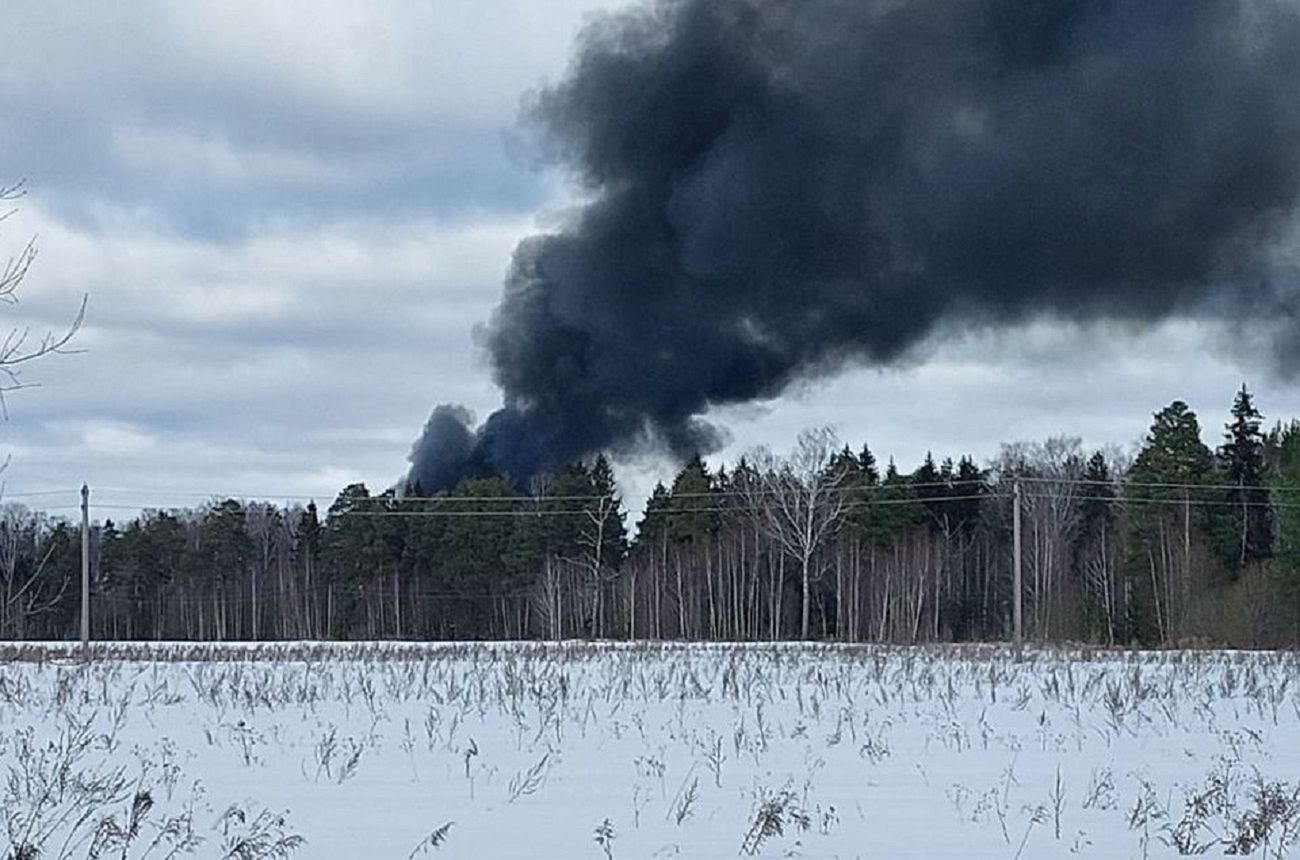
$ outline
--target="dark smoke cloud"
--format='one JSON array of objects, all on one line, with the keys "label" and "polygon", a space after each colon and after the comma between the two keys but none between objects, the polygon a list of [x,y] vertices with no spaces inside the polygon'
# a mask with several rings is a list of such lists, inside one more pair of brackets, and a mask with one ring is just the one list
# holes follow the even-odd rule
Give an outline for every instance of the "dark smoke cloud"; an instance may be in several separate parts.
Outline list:
[{"label": "dark smoke cloud", "polygon": [[1295,4],[1260,0],[662,0],[597,20],[584,31],[567,77],[536,95],[527,113],[552,160],[571,171],[588,200],[560,232],[526,239],[516,251],[501,303],[483,332],[505,406],[472,431],[465,416],[440,406],[413,453],[412,476],[428,489],[444,488],[463,475],[501,469],[521,478],[597,450],[654,446],[680,454],[716,443],[700,416],[711,405],[775,396],[793,381],[856,361],[889,363],[939,326],[1008,325],[1042,314],[1078,320],[1153,321],[1173,314],[1266,315],[1288,297],[1268,273],[1269,254],[1295,209],[1300,171],[1300,22]]}]

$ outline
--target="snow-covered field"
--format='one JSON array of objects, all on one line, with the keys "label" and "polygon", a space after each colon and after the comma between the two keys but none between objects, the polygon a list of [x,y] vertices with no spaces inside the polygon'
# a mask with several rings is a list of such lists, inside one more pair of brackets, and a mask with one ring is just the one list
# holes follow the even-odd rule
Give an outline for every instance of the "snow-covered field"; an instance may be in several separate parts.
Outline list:
[{"label": "snow-covered field", "polygon": [[1300,825],[1300,662],[1294,654],[1199,652],[1066,652],[996,648],[527,644],[472,645],[101,646],[87,663],[65,646],[0,646],[0,769],[3,773],[3,858],[113,857],[492,858],[707,858],[743,855],[833,858],[978,857],[1168,857],[1200,850],[1286,857]]}]

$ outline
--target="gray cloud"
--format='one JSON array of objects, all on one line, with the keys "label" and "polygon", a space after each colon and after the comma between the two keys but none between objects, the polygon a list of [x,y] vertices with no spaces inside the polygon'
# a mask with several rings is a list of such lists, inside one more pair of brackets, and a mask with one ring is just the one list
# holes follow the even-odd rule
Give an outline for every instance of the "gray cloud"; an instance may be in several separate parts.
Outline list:
[{"label": "gray cloud", "polygon": [[[0,66],[2,180],[28,176],[33,194],[0,230],[0,251],[14,251],[34,232],[43,250],[16,307],[0,306],[0,323],[55,329],[67,321],[83,291],[92,296],[82,353],[33,365],[28,378],[42,386],[10,396],[10,420],[0,425],[0,450],[13,455],[2,481],[11,495],[90,482],[99,501],[129,505],[191,503],[210,493],[251,492],[328,499],[348,480],[383,486],[399,477],[411,442],[437,398],[452,398],[484,417],[502,402],[472,328],[490,315],[519,239],[565,223],[555,172],[544,172],[511,145],[520,94],[564,73],[584,0],[450,0],[437,4],[42,4],[5,10],[14,39]],[[1040,323],[998,335],[940,333],[923,347],[926,361],[881,372],[857,370],[744,407],[714,407],[703,416],[733,430],[726,457],[760,441],[782,450],[803,426],[831,422],[849,442],[866,441],[910,468],[929,446],[942,453],[993,454],[999,441],[1069,431],[1096,443],[1137,439],[1154,409],[1176,396],[1189,399],[1214,432],[1240,378],[1264,379],[1256,358],[1230,351],[1205,356],[1205,327],[1175,322],[1131,337]],[[1272,418],[1300,414],[1300,399],[1290,388],[1261,386],[1260,404]],[[625,463],[632,493],[640,493],[669,467],[651,456]]]},{"label": "gray cloud", "polygon": [[103,225],[106,213],[122,210],[145,214],[157,227],[216,237],[236,236],[287,220],[315,223],[364,211],[369,217],[394,219],[489,210],[531,211],[545,191],[536,174],[509,156],[503,137],[511,126],[520,95],[543,74],[557,72],[579,10],[573,2],[504,3],[502,19],[465,0],[431,6],[411,3],[368,4],[362,13],[345,4],[278,4],[272,8],[234,3],[51,4],[10,10],[10,32],[21,33],[0,69],[0,107],[11,120],[0,127],[0,147],[51,209],[86,226]]}]

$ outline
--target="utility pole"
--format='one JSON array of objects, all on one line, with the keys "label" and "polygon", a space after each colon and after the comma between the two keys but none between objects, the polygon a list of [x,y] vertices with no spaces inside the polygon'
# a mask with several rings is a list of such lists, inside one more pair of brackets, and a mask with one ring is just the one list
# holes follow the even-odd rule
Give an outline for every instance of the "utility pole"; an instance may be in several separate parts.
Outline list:
[{"label": "utility pole", "polygon": [[84,482],[81,491],[81,512],[82,516],[81,535],[81,640],[83,651],[88,648],[90,633],[90,540],[89,517],[89,488]]},{"label": "utility pole", "polygon": [[1013,489],[1013,615],[1014,641],[1019,644],[1023,638],[1022,579],[1022,553],[1021,516],[1022,496],[1020,479],[1014,480]]}]

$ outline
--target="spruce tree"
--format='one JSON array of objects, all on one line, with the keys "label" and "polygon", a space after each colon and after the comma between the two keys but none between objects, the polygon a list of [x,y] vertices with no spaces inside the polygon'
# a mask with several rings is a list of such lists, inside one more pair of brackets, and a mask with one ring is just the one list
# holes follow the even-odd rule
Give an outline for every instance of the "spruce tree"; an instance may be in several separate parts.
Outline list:
[{"label": "spruce tree", "polygon": [[642,518],[638,524],[636,539],[638,545],[654,546],[667,534],[671,499],[670,493],[662,482],[657,482],[645,506]]},{"label": "spruce tree", "polygon": [[1085,483],[1083,500],[1081,506],[1081,534],[1085,535],[1100,524],[1113,522],[1116,513],[1114,503],[1116,494],[1109,465],[1102,451],[1095,451],[1086,463],[1083,479]]},{"label": "spruce tree", "polygon": [[[928,526],[932,532],[944,532],[944,516],[945,512],[944,501],[948,481],[940,468],[936,465],[932,452],[927,451],[922,465],[913,472],[909,480],[915,497],[927,500],[921,504],[929,517]],[[947,466],[951,471],[951,462]]]},{"label": "spruce tree", "polygon": [[987,473],[976,465],[972,457],[967,455],[960,458],[953,476],[952,492],[953,500],[948,503],[949,512],[960,528],[968,532],[973,530],[980,519],[984,497],[988,492]]},{"label": "spruce tree", "polygon": [[604,564],[613,569],[618,569],[627,551],[626,515],[611,464],[603,453],[596,458],[590,473],[594,499],[587,506],[587,510],[603,518],[602,540],[604,545],[602,553]]},{"label": "spruce tree", "polygon": [[546,553],[558,557],[576,557],[582,554],[584,542],[583,536],[588,524],[588,519],[585,512],[597,496],[598,491],[594,484],[591,470],[582,462],[572,462],[557,472],[551,477],[544,508],[545,516],[544,521]]},{"label": "spruce tree", "polygon": [[1274,518],[1264,481],[1265,477],[1265,439],[1260,430],[1262,415],[1254,405],[1249,391],[1244,383],[1234,399],[1231,421],[1225,425],[1225,440],[1218,450],[1217,459],[1231,505],[1230,514],[1224,518],[1231,527],[1230,535],[1226,533],[1222,542],[1226,554],[1238,568],[1250,561],[1270,557],[1273,544]]},{"label": "spruce tree", "polygon": [[714,496],[713,477],[698,452],[690,459],[676,476],[672,485],[668,529],[670,539],[681,542],[691,542],[703,539],[717,530],[719,523],[716,500]]},{"label": "spruce tree", "polygon": [[866,444],[864,444],[861,451],[858,456],[859,470],[865,480],[866,485],[871,486],[877,485],[880,481],[880,476],[876,459],[874,455]]},{"label": "spruce tree", "polygon": [[900,473],[892,456],[887,465],[883,481],[879,485],[879,490],[870,494],[869,517],[867,529],[868,539],[879,546],[887,546],[910,529],[927,522],[927,515],[924,507],[915,501],[915,492],[909,479]]},{"label": "spruce tree", "polygon": [[859,454],[855,454],[846,446],[832,463],[832,470],[843,469],[846,476],[841,486],[848,495],[845,520],[845,531],[861,539],[866,539],[869,534],[871,519],[871,502],[876,494],[872,491],[879,483],[880,478],[875,457],[865,444]]},{"label": "spruce tree", "polygon": [[1277,436],[1276,465],[1273,471],[1271,482],[1279,503],[1276,515],[1276,552],[1272,568],[1272,579],[1279,617],[1285,622],[1293,645],[1300,641],[1300,509],[1297,505],[1300,501],[1300,422],[1293,421],[1288,427],[1279,429]]}]

